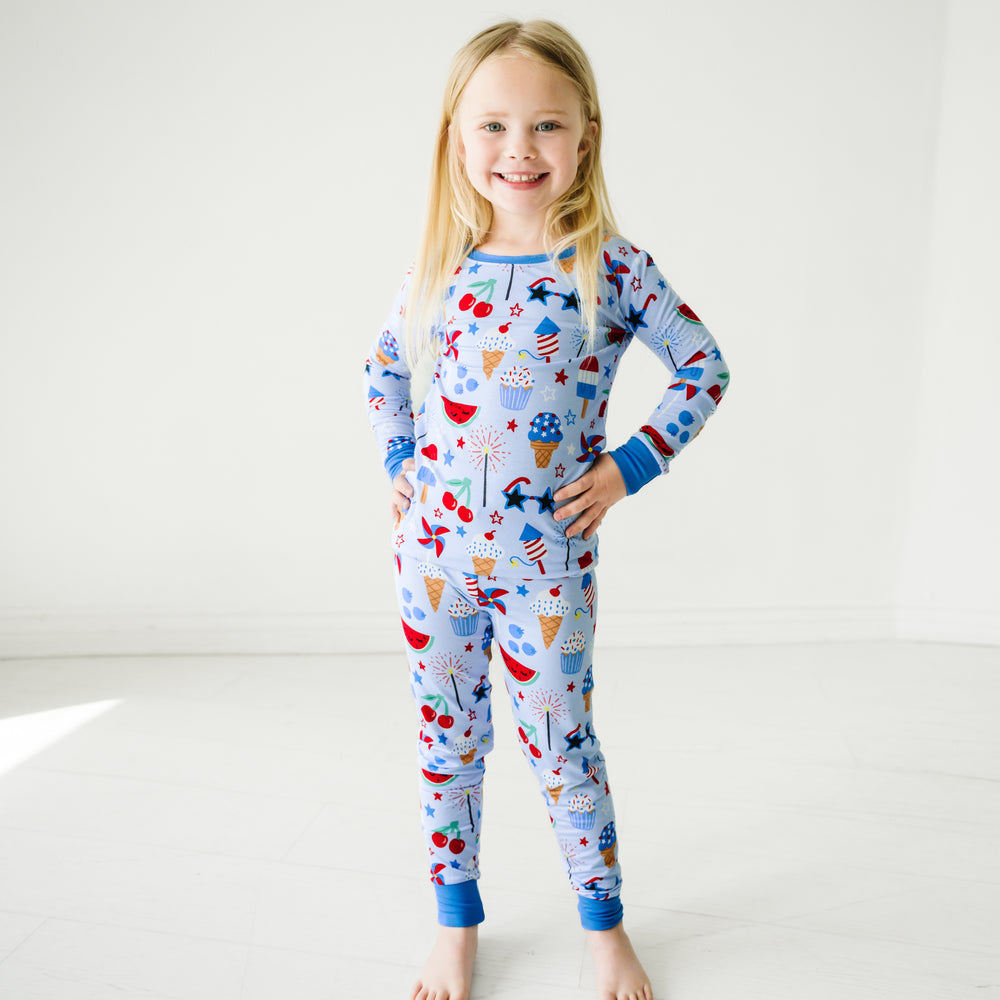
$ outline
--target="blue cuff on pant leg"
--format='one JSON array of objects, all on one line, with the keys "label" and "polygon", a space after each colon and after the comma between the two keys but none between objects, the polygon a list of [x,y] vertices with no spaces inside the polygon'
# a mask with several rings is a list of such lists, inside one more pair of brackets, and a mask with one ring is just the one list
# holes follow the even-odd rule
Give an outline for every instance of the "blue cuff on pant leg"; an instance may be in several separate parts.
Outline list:
[{"label": "blue cuff on pant leg", "polygon": [[590,930],[602,930],[614,928],[622,919],[623,915],[623,908],[619,896],[604,900],[596,900],[580,895],[578,899],[578,908],[583,928]]},{"label": "blue cuff on pant leg", "polygon": [[484,922],[485,916],[476,879],[459,883],[434,886],[437,899],[438,913],[438,923],[443,926],[458,927],[472,926]]}]

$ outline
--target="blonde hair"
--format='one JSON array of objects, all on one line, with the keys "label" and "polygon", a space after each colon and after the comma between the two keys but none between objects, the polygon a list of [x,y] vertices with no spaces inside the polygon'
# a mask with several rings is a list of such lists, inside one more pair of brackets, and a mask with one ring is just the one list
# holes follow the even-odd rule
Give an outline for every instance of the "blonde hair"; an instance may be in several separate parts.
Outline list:
[{"label": "blonde hair", "polygon": [[425,225],[411,277],[406,308],[406,353],[412,367],[431,344],[432,331],[442,316],[447,290],[464,258],[487,237],[492,223],[492,205],[469,183],[451,127],[464,89],[473,73],[488,58],[504,50],[537,59],[562,73],[574,84],[582,104],[584,123],[595,121],[597,128],[579,165],[573,185],[547,210],[543,236],[545,252],[553,258],[574,245],[576,254],[558,261],[558,270],[567,275],[573,271],[587,342],[591,348],[595,340],[599,264],[602,242],[616,230],[600,159],[602,121],[593,72],[585,52],[565,28],[547,19],[522,22],[508,20],[481,31],[455,54],[446,85],[440,126],[434,151]]}]

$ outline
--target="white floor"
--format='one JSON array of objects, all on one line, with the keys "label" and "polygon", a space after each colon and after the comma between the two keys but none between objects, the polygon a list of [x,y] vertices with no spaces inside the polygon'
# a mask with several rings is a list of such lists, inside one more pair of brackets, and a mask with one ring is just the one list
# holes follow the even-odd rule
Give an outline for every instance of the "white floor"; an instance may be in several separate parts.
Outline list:
[{"label": "white floor", "polygon": [[[12,1000],[336,1000],[404,998],[435,933],[431,890],[425,879],[413,767],[416,724],[402,656],[168,657],[0,661],[0,997]],[[627,927],[661,1000],[1000,998],[1000,648],[898,643],[848,644],[600,650],[593,706],[616,798]],[[481,883],[486,909],[474,998],[560,1000],[593,997],[592,972],[543,801],[515,744],[508,705],[495,673],[498,747],[488,756]]]}]

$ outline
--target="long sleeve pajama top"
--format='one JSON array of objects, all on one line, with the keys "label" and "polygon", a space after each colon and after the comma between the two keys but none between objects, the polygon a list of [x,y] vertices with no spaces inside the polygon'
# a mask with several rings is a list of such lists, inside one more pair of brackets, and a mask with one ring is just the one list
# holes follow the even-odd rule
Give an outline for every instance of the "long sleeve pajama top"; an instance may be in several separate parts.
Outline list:
[{"label": "long sleeve pajama top", "polygon": [[615,235],[604,242],[595,343],[589,348],[572,280],[573,249],[554,262],[546,255],[506,257],[471,251],[456,274],[436,337],[439,352],[428,396],[414,417],[404,345],[407,280],[403,283],[383,329],[372,346],[363,375],[369,416],[390,480],[397,475],[406,457],[415,458],[416,469],[407,475],[416,492],[391,538],[397,552],[418,558],[432,576],[435,564],[455,567],[467,573],[531,579],[582,575],[597,563],[598,537],[565,536],[572,519],[556,523],[554,493],[583,474],[606,445],[605,428],[610,392],[621,357],[634,339],[645,344],[667,369],[667,385],[661,402],[628,442],[611,451],[630,495],[666,470],[677,453],[696,436],[727,390],[728,370],[716,342],[692,310],[675,293],[648,254]]}]

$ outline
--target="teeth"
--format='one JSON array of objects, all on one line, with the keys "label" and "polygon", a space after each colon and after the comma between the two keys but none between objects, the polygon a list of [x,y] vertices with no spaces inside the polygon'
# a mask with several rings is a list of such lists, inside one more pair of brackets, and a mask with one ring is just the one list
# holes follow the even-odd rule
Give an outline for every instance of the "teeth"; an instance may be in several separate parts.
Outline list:
[{"label": "teeth", "polygon": [[543,175],[540,174],[501,174],[503,179],[509,182],[532,182],[538,179]]}]

